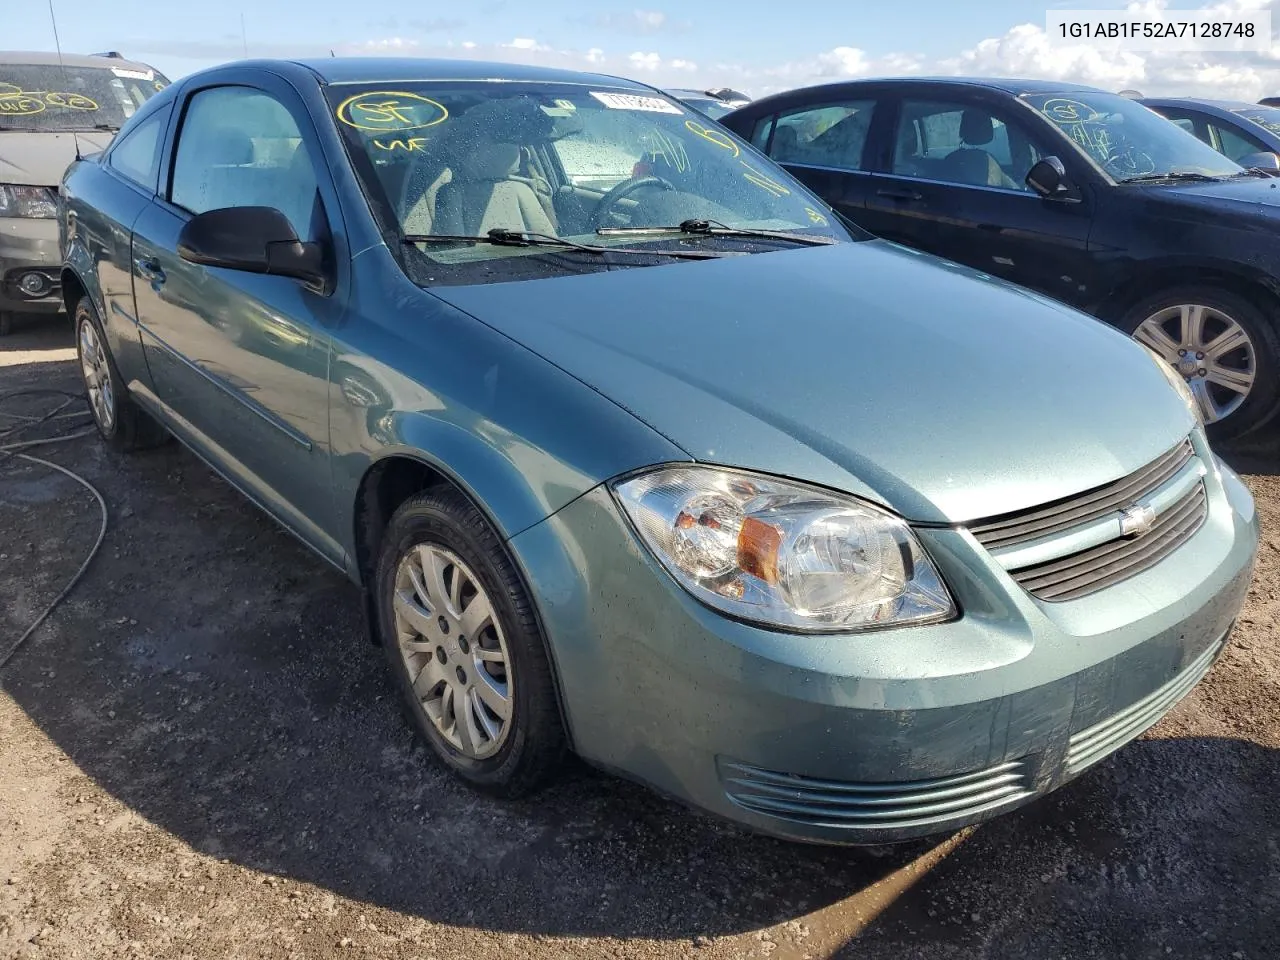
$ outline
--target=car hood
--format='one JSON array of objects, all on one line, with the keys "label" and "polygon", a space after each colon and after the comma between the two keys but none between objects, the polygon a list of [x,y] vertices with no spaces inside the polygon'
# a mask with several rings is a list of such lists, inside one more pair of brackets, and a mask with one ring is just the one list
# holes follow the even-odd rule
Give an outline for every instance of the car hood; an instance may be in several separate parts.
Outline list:
[{"label": "car hood", "polygon": [[1140,185],[1140,189],[1149,190],[1151,199],[1170,204],[1224,209],[1234,213],[1251,211],[1272,218],[1280,216],[1280,178],[1249,177],[1232,180],[1156,184],[1152,183]]},{"label": "car hood", "polygon": [[0,183],[57,187],[67,167],[76,159],[78,142],[81,155],[101,151],[111,143],[112,134],[107,132],[51,132],[2,130],[0,134]]},{"label": "car hood", "polygon": [[539,280],[432,289],[433,293],[506,334],[612,399],[699,460],[793,477],[874,499],[915,521],[955,523],[996,515],[1067,496],[1122,477],[1169,449],[1194,426],[1190,413],[1140,347],[1096,320],[1032,294],[920,253],[877,240]]}]

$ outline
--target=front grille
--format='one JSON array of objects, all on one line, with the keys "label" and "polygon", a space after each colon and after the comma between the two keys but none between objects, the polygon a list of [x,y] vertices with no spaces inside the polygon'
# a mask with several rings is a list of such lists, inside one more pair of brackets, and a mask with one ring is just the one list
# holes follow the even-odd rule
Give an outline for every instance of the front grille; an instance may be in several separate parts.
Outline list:
[{"label": "front grille", "polygon": [[827,780],[771,771],[730,760],[719,759],[719,773],[729,799],[740,806],[760,814],[815,826],[830,826],[889,831],[938,824],[986,813],[1031,796],[1033,792],[1023,760],[1015,760],[977,772],[933,779],[893,783],[861,783]]},{"label": "front grille", "polygon": [[1066,762],[1067,775],[1073,775],[1113,752],[1151,727],[1193,688],[1210,669],[1225,640],[1218,640],[1185,669],[1171,680],[1146,697],[1107,719],[1074,734],[1070,737]]},{"label": "front grille", "polygon": [[[990,520],[969,528],[977,540],[990,551],[1020,585],[1039,600],[1059,602],[1082,598],[1147,570],[1172,553],[1197,532],[1207,517],[1207,498],[1203,480],[1204,470],[1189,440],[1129,476],[1077,496]],[[1149,530],[1133,537],[1124,536],[1121,526],[1122,511],[1139,503],[1153,507],[1157,515]]]},{"label": "front grille", "polygon": [[1031,509],[995,518],[969,528],[974,536],[990,550],[1010,547],[1036,540],[1073,528],[1115,512],[1162,485],[1184,468],[1195,454],[1189,439],[1184,441],[1158,459],[1126,477],[1088,492]]}]

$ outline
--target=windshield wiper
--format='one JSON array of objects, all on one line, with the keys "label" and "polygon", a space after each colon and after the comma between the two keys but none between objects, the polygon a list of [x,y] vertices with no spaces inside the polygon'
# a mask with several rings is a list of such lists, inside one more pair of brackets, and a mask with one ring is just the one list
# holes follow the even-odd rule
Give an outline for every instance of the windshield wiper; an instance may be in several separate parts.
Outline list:
[{"label": "windshield wiper", "polygon": [[1117,182],[1124,183],[1149,182],[1156,181],[1167,181],[1219,182],[1221,177],[1192,172],[1166,172],[1144,174],[1123,178]]},{"label": "windshield wiper", "polygon": [[829,245],[838,242],[833,238],[798,234],[793,232],[731,227],[715,220],[689,219],[673,226],[608,227],[597,229],[596,233],[601,236],[624,235],[654,235],[677,234],[696,236],[708,236],[777,239],[810,245]]},{"label": "windshield wiper", "polygon": [[540,246],[570,249],[595,254],[617,253],[630,255],[659,256],[697,260],[719,258],[724,254],[701,251],[686,251],[663,249],[637,249],[584,244],[544,234],[495,228],[483,236],[428,234],[403,235],[402,241],[408,244],[464,242],[489,244],[499,246],[533,247]]}]

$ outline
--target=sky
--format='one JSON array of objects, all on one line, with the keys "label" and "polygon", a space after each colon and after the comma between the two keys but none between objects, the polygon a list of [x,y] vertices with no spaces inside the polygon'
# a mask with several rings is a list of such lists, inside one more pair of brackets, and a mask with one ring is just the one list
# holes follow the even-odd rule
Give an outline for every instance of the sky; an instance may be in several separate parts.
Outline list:
[{"label": "sky", "polygon": [[[1215,3],[1159,0],[1032,0],[801,0],[788,4],[762,0],[704,0],[689,2],[590,0],[476,0],[403,4],[312,0],[52,0],[64,53],[112,50],[153,65],[173,79],[204,67],[240,58],[376,55],[464,58],[550,65],[630,77],[664,87],[730,86],[754,96],[810,84],[856,77],[925,74],[1031,77],[1088,83],[1111,90],[1136,89],[1147,95],[1211,96],[1250,100],[1280,93],[1280,42],[1270,52],[1171,53],[1103,53],[1094,47],[1065,47],[1045,36],[1045,6],[1073,9],[1213,9],[1228,17],[1233,11],[1272,9],[1273,28],[1280,28],[1280,0],[1221,0]],[[11,49],[54,50],[54,33],[45,0],[23,6],[23,17],[8,15],[0,42]]]}]

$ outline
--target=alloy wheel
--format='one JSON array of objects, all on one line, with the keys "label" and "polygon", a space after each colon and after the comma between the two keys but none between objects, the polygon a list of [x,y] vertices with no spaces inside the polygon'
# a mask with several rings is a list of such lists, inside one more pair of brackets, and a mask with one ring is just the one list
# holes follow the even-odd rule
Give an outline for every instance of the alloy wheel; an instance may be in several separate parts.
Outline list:
[{"label": "alloy wheel", "polygon": [[79,327],[79,351],[83,377],[93,415],[104,432],[108,433],[113,429],[115,421],[114,390],[108,361],[96,329],[88,318],[82,316]]},{"label": "alloy wheel", "polygon": [[1159,354],[1185,379],[1200,409],[1205,424],[1220,421],[1240,408],[1248,397],[1256,378],[1256,357],[1254,344],[1241,324],[1221,310],[1203,304],[1182,304],[1163,308],[1143,320],[1132,336]]},{"label": "alloy wheel", "polygon": [[493,604],[471,569],[451,551],[435,544],[420,544],[407,551],[399,561],[394,586],[393,607],[398,646],[412,682],[416,702],[437,731],[457,752],[474,761],[494,756],[506,740],[514,715],[512,661]]}]

